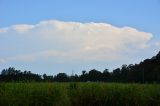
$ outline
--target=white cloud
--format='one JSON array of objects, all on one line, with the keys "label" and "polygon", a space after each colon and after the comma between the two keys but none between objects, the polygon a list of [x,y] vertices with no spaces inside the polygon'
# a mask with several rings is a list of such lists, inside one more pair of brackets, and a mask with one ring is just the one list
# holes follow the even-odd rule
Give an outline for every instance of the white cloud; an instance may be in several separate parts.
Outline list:
[{"label": "white cloud", "polygon": [[[9,32],[9,31],[14,29],[15,30],[14,35],[20,33],[30,37],[30,39],[34,39],[38,43],[38,47],[42,47],[43,49],[43,45],[48,44],[50,45],[50,49],[42,51],[40,50],[33,55],[32,53],[28,55],[20,56],[14,56],[16,57],[9,60],[17,60],[15,59],[24,60],[32,60],[36,58],[47,57],[57,57],[65,60],[70,59],[78,59],[99,61],[100,60],[106,60],[111,61],[121,59],[125,57],[124,53],[125,54],[146,49],[150,46],[148,42],[152,39],[152,34],[147,32],[140,31],[134,28],[128,27],[118,27],[105,23],[96,23],[92,22],[90,23],[70,22],[66,22],[54,20],[51,20],[47,21],[43,21],[38,24],[32,25],[22,24],[18,25],[14,25],[10,27],[6,28],[9,30],[5,30],[5,33]],[[0,32],[4,32],[4,28],[0,28]],[[0,33],[1,34],[3,35],[3,33]],[[34,42],[33,45],[35,45]]]},{"label": "white cloud", "polygon": [[156,45],[154,46],[160,47],[160,41],[158,41],[154,43]]},{"label": "white cloud", "polygon": [[11,28],[19,33],[24,33],[33,28],[34,28],[34,25],[20,24],[19,25],[15,25],[11,26]]},{"label": "white cloud", "polygon": [[0,33],[4,33],[7,32],[8,28],[0,28]]}]

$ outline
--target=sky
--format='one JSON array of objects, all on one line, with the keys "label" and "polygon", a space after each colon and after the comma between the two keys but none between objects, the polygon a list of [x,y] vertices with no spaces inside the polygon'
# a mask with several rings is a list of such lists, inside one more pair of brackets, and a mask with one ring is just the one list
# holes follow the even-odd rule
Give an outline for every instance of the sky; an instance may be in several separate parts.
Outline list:
[{"label": "sky", "polygon": [[26,70],[41,74],[45,73],[50,75],[54,75],[61,72],[71,75],[73,73],[81,74],[81,70],[88,70],[95,69],[102,71],[106,68],[111,71],[116,68],[120,67],[124,64],[133,64],[138,63],[146,58],[150,58],[155,55],[160,51],[160,11],[160,0],[0,0],[0,70],[10,67],[14,67],[23,71]]}]

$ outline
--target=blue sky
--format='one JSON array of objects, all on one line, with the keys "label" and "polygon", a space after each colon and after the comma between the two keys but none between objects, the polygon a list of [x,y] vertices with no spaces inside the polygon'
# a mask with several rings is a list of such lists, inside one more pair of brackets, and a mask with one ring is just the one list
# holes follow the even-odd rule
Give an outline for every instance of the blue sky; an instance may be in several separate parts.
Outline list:
[{"label": "blue sky", "polygon": [[64,72],[71,74],[72,70],[80,74],[82,70],[89,70],[95,68],[102,71],[106,68],[112,69],[120,66],[123,64],[137,63],[146,58],[150,58],[158,52],[160,48],[160,20],[160,1],[158,0],[84,0],[13,0],[0,0],[0,69],[6,68],[10,66],[24,70],[30,70],[37,73],[41,73],[56,74],[60,72]]}]

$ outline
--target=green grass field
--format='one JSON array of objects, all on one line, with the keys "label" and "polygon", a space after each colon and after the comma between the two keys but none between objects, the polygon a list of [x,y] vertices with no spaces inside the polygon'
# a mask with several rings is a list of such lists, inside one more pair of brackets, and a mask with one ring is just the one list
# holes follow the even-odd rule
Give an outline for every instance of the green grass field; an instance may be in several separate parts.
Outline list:
[{"label": "green grass field", "polygon": [[156,84],[127,84],[105,83],[93,83],[90,82],[86,83],[0,83],[0,106],[117,106],[160,106],[160,85]]}]

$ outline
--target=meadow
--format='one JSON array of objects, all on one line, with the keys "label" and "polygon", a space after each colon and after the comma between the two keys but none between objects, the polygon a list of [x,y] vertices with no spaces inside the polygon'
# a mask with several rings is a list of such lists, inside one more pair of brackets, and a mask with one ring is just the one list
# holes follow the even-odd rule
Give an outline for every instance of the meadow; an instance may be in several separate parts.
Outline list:
[{"label": "meadow", "polygon": [[160,85],[158,84],[132,84],[110,83],[94,82],[78,83],[49,83],[45,82],[43,83],[0,83],[0,106],[160,106]]}]

